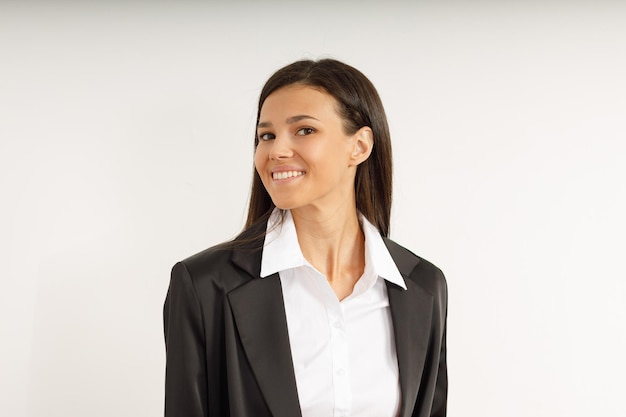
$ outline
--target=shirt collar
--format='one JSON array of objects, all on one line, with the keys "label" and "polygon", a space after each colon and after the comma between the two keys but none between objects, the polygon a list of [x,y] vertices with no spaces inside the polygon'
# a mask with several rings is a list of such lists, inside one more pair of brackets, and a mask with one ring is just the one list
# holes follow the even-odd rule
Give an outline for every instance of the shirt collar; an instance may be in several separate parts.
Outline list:
[{"label": "shirt collar", "polygon": [[[264,278],[278,272],[303,266],[310,266],[309,262],[304,258],[299,245],[296,230],[290,210],[284,210],[284,216],[281,223],[281,210],[275,209],[268,221],[264,246],[262,255],[260,276]],[[371,272],[374,276],[378,276],[406,290],[406,285],[377,228],[366,219],[363,215],[359,214],[359,218],[365,239],[366,275]]]},{"label": "shirt collar", "polygon": [[295,226],[293,219],[289,210],[284,211],[284,217],[279,209],[274,209],[268,221],[264,245],[261,262],[261,268],[260,277],[264,278],[277,272],[302,266],[309,265],[302,253],[298,241]]}]

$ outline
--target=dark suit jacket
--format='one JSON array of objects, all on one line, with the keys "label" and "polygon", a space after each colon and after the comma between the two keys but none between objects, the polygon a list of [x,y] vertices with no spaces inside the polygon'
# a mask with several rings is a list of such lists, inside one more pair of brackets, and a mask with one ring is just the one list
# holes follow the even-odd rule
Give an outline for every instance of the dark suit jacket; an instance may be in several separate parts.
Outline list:
[{"label": "dark suit jacket", "polygon": [[[166,348],[165,417],[301,417],[280,281],[278,273],[260,280],[261,249],[258,244],[245,243],[247,237],[262,234],[265,223],[245,233],[232,244],[221,245],[205,250],[173,266],[170,285],[164,307],[164,323]],[[445,416],[447,395],[446,339],[447,288],[442,271],[390,240],[384,240],[406,283],[407,291],[387,282],[388,293],[397,353],[402,401],[400,417]]]}]

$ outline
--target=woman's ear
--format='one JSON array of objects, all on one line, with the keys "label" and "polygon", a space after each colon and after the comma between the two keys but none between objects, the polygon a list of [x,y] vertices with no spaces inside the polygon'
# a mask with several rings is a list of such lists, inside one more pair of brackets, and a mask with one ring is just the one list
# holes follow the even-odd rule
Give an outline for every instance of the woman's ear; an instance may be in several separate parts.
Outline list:
[{"label": "woman's ear", "polygon": [[364,126],[357,131],[353,136],[354,142],[354,146],[353,151],[351,155],[351,159],[352,165],[358,165],[367,160],[371,153],[374,145],[374,138],[373,133],[370,127]]}]

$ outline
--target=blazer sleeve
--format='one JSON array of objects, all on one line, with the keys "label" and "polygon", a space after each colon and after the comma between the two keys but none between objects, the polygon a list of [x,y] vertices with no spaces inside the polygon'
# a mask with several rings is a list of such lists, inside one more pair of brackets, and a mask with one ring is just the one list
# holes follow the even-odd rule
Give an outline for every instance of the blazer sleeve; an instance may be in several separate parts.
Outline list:
[{"label": "blazer sleeve", "polygon": [[443,280],[442,313],[443,328],[437,376],[431,412],[431,417],[445,417],[447,413],[448,376],[447,373],[447,343],[446,339],[447,329],[447,309],[448,301],[447,286]]},{"label": "blazer sleeve", "polygon": [[204,330],[201,306],[192,279],[184,263],[178,263],[172,268],[171,279],[164,306],[164,327],[166,354],[165,398],[165,417],[208,417],[207,378],[205,351],[206,340]]},{"label": "blazer sleeve", "polygon": [[447,373],[446,350],[446,331],[444,326],[442,345],[439,361],[438,375],[436,382],[432,408],[431,417],[445,417],[447,412],[447,402],[448,380]]}]

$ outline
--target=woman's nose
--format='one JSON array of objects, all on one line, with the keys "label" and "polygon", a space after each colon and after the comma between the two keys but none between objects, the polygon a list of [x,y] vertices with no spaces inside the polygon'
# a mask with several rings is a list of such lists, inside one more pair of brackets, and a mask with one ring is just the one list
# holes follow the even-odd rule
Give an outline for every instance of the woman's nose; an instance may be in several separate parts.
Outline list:
[{"label": "woman's nose", "polygon": [[272,160],[277,160],[282,159],[289,158],[293,155],[293,151],[290,145],[290,141],[286,138],[282,136],[277,135],[272,142],[272,146],[268,157]]}]

